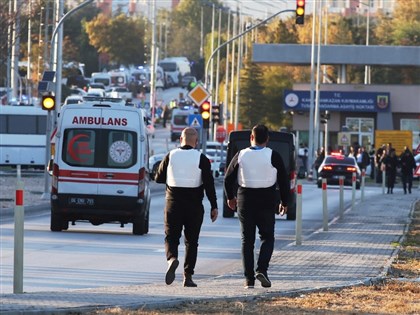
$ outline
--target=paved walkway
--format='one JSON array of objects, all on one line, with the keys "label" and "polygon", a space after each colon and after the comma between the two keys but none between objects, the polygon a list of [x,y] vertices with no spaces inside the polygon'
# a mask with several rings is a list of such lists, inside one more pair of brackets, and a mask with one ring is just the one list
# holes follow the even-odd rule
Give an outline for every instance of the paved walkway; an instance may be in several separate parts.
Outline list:
[{"label": "paved walkway", "polygon": [[289,245],[279,249],[274,252],[269,271],[273,286],[267,289],[258,286],[254,289],[244,289],[242,270],[210,279],[198,281],[198,288],[184,288],[178,278],[170,287],[163,283],[133,286],[107,287],[92,289],[71,290],[62,292],[43,292],[0,295],[0,314],[61,314],[86,311],[115,306],[130,308],[150,308],[173,305],[182,301],[222,299],[247,299],[262,295],[283,295],[295,292],[305,292],[323,288],[343,287],[363,283],[373,282],[385,276],[390,265],[397,251],[395,244],[400,241],[409,223],[415,201],[420,199],[419,189],[415,189],[412,194],[404,195],[400,192],[389,195],[378,195],[355,205],[353,210],[348,209],[343,216],[331,222],[328,231],[318,231],[303,239],[302,246]]}]

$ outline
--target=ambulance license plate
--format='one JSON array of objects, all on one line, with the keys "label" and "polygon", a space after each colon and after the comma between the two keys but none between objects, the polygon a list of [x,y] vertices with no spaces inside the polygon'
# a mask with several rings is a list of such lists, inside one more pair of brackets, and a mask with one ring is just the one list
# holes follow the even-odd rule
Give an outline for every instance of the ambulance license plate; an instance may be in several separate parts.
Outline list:
[{"label": "ambulance license plate", "polygon": [[74,197],[70,197],[68,201],[69,204],[72,205],[89,206],[93,206],[94,204],[94,199],[92,198],[86,198]]}]

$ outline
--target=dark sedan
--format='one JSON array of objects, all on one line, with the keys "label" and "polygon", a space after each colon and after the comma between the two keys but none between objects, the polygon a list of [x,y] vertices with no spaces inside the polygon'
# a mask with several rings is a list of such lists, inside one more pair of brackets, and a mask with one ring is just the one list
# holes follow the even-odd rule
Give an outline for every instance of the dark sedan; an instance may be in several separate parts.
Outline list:
[{"label": "dark sedan", "polygon": [[344,176],[344,185],[352,186],[352,174],[356,172],[356,189],[360,189],[361,176],[361,172],[356,162],[355,158],[351,157],[347,157],[342,155],[330,155],[326,156],[319,168],[318,173],[317,184],[320,189],[322,186],[322,179],[325,178],[328,184],[338,185],[340,176]]}]

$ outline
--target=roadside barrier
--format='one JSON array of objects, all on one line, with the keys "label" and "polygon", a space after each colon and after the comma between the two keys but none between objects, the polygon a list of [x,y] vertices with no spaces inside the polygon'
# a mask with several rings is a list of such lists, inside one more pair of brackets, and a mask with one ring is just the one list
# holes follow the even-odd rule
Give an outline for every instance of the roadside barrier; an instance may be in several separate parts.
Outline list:
[{"label": "roadside barrier", "polygon": [[302,181],[298,179],[297,183],[297,187],[296,210],[296,245],[301,245],[302,243]]},{"label": "roadside barrier", "polygon": [[354,209],[355,201],[356,185],[356,174],[354,171],[352,174],[352,198],[351,207],[352,211]]},{"label": "roadside barrier", "polygon": [[328,231],[328,217],[327,198],[327,182],[326,178],[323,178],[322,181],[322,187],[323,213],[323,229],[324,231]]},{"label": "roadside barrier", "polygon": [[382,171],[382,193],[385,194],[386,178],[386,172],[384,171]]},{"label": "roadside barrier", "polygon": [[361,176],[362,176],[361,181],[361,188],[360,186],[361,192],[361,201],[364,201],[364,194],[365,180],[365,176],[366,174],[365,169],[362,169]]},{"label": "roadside barrier", "polygon": [[339,217],[342,218],[344,213],[344,176],[340,176],[339,179],[339,198],[340,202]]},{"label": "roadside barrier", "polygon": [[22,181],[21,182],[18,177],[15,200],[14,217],[14,267],[13,290],[14,293],[23,293],[23,252],[24,220],[24,208],[23,204],[24,196],[23,191],[24,185]]}]

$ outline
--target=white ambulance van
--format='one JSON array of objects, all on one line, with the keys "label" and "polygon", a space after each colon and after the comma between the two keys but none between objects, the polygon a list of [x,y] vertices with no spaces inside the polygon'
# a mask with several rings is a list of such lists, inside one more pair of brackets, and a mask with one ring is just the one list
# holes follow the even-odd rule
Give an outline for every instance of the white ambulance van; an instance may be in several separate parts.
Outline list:
[{"label": "white ambulance van", "polygon": [[88,221],[94,225],[119,222],[122,228],[126,223],[132,223],[133,227],[132,232],[136,235],[148,234],[149,225],[150,191],[149,185],[148,162],[149,145],[146,130],[145,119],[141,111],[133,107],[125,106],[125,102],[120,99],[98,98],[85,98],[83,103],[75,105],[68,105],[63,107],[59,117],[55,142],[55,152],[52,163],[51,216],[50,227],[51,231],[58,231],[67,230],[71,221],[74,226],[76,221]]}]

